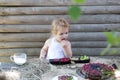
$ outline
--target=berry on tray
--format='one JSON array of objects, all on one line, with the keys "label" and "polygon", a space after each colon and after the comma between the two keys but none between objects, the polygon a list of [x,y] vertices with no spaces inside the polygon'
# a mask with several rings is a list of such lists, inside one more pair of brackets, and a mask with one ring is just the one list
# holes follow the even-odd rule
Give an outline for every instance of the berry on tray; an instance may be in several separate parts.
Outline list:
[{"label": "berry on tray", "polygon": [[58,80],[73,80],[73,77],[69,75],[61,75],[63,76],[58,76]]},{"label": "berry on tray", "polygon": [[61,58],[59,59],[49,59],[49,61],[51,64],[55,64],[58,65],[71,63],[71,62],[70,58]]}]

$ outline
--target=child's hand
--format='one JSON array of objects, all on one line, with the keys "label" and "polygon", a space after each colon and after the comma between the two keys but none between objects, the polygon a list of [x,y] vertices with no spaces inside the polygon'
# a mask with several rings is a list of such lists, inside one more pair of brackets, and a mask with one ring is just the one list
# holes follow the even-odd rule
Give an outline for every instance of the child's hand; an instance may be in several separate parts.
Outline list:
[{"label": "child's hand", "polygon": [[40,60],[44,59],[44,57],[39,57]]},{"label": "child's hand", "polygon": [[61,43],[62,47],[65,48],[68,46],[69,42],[66,40],[62,40]]},{"label": "child's hand", "polygon": [[46,58],[45,57],[44,55],[40,55],[39,59],[41,60]]},{"label": "child's hand", "polygon": [[67,40],[63,40],[60,42],[64,52],[65,56],[71,58],[69,57],[73,57],[72,56],[71,43]]}]

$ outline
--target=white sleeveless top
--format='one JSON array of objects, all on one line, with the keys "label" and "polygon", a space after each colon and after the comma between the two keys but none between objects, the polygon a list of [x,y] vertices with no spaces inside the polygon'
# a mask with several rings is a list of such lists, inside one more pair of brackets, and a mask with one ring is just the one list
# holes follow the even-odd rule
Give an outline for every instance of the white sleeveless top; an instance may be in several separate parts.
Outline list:
[{"label": "white sleeveless top", "polygon": [[46,58],[47,59],[53,59],[58,58],[56,59],[63,58],[65,57],[63,50],[63,49],[60,43],[55,40],[55,38],[52,38],[51,40],[51,44],[50,44]]}]

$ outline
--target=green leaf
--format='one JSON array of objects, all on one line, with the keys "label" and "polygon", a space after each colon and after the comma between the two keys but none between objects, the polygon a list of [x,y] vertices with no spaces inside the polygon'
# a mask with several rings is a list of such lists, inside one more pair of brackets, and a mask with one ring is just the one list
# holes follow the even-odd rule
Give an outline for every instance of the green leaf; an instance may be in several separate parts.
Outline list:
[{"label": "green leaf", "polygon": [[81,13],[81,9],[77,6],[73,5],[75,6],[71,6],[68,10],[68,13],[73,21],[79,20],[77,19],[80,17]]},{"label": "green leaf", "polygon": [[111,55],[115,54],[118,50],[114,49],[115,50],[111,50],[109,54]]},{"label": "green leaf", "polygon": [[113,32],[114,38],[115,43],[114,41],[115,45],[118,45],[120,43],[119,38],[119,33],[117,32]]},{"label": "green leaf", "polygon": [[112,45],[110,44],[108,44],[106,48],[102,50],[103,51],[99,54],[102,56],[105,55],[107,51],[111,48]]},{"label": "green leaf", "polygon": [[73,0],[74,2],[79,3],[84,3],[86,1],[84,0]]},{"label": "green leaf", "polygon": [[120,44],[120,37],[118,37],[118,41]]},{"label": "green leaf", "polygon": [[109,32],[105,32],[105,34],[107,38],[108,43],[112,44],[113,46],[115,43],[115,38],[113,34]]}]

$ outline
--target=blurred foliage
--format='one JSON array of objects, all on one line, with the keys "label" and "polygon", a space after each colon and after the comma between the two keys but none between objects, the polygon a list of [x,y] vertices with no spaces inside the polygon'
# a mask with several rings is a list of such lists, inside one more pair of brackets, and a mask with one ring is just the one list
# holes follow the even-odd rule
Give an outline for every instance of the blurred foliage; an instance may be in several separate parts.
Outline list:
[{"label": "blurred foliage", "polygon": [[82,13],[82,11],[80,7],[76,5],[79,5],[81,2],[82,4],[86,1],[84,0],[74,0],[72,1],[76,4],[71,5],[68,10],[68,13],[73,21],[77,21]]},{"label": "blurred foliage", "polygon": [[[113,46],[119,46],[120,44],[120,35],[119,37],[118,32],[112,31],[114,32],[105,32],[105,33],[107,40],[108,44],[106,48],[101,52],[101,55],[105,55],[108,50]],[[112,50],[108,53],[111,55],[113,55],[115,53],[119,52],[120,49],[119,48],[117,49]]]},{"label": "blurred foliage", "polygon": [[71,6],[68,11],[68,13],[73,21],[77,21],[81,14],[81,10],[78,6],[74,5],[75,6]]},{"label": "blurred foliage", "polygon": [[86,1],[84,0],[72,0],[76,3],[84,3]]},{"label": "blurred foliage", "polygon": [[107,42],[112,45],[116,45],[117,46],[119,44],[120,40],[120,35],[119,37],[118,32],[105,32],[105,34],[107,38]]}]

